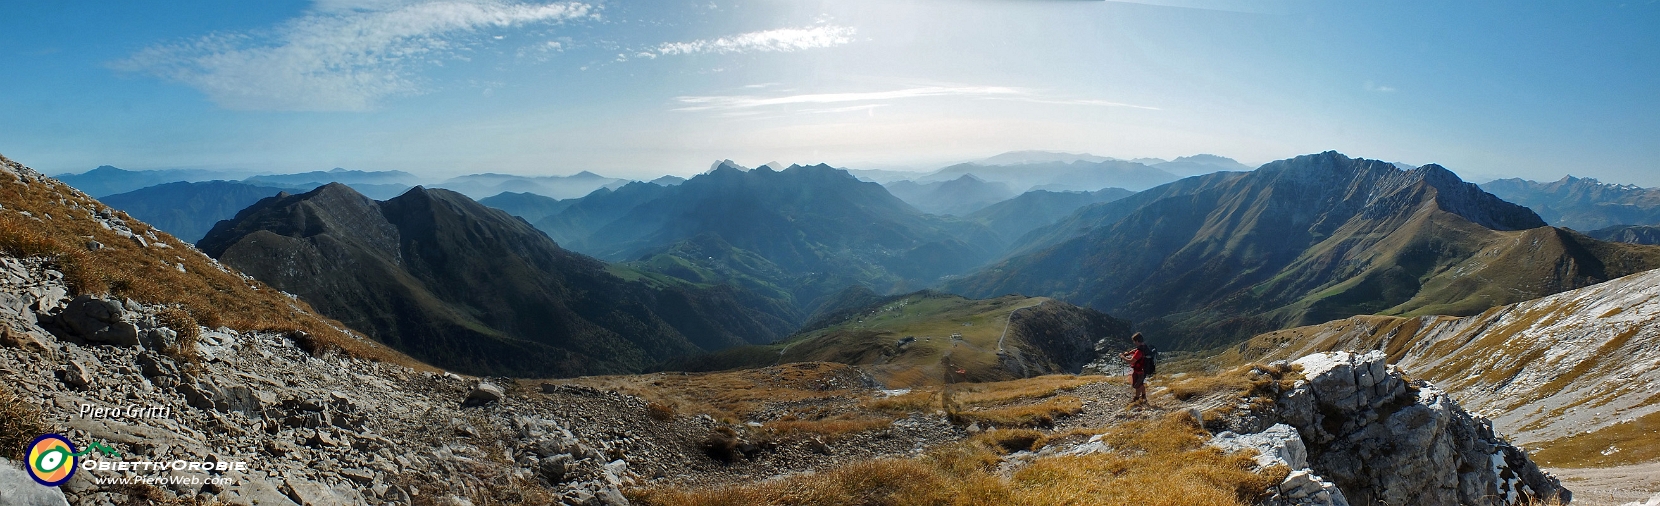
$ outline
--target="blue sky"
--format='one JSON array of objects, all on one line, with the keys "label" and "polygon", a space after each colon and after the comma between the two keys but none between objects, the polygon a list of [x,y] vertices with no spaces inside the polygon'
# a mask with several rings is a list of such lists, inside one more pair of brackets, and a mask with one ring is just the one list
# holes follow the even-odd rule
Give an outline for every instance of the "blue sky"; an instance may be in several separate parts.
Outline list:
[{"label": "blue sky", "polygon": [[1474,180],[1511,175],[1551,181],[1567,174],[1660,187],[1660,6],[1653,2],[1309,2],[1292,0],[1120,2],[1045,0],[535,2],[504,0],[324,0],[247,2],[6,2],[0,5],[0,153],[50,173],[80,172],[105,163],[131,169],[208,168],[284,173],[324,169],[404,170],[433,177],[479,172],[568,174],[583,170],[624,177],[698,173],[724,157],[747,164],[823,162],[853,168],[926,168],[1027,148],[1132,158],[1215,153],[1253,164],[1323,150],[1410,163],[1440,163]]}]

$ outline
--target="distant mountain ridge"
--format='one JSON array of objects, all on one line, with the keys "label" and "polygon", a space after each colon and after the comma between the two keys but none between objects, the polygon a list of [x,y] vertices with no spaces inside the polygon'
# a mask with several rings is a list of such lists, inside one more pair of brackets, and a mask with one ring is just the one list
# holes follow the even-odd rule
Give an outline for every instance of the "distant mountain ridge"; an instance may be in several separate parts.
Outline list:
[{"label": "distant mountain ridge", "polygon": [[507,174],[485,173],[460,176],[429,185],[438,188],[449,189],[476,199],[480,199],[506,192],[532,193],[556,199],[578,198],[602,188],[613,188],[629,183],[626,179],[606,177],[587,171],[567,176],[526,176]]},{"label": "distant mountain ridge", "polygon": [[103,197],[101,201],[167,232],[184,241],[193,243],[199,240],[219,221],[232,218],[241,210],[263,199],[293,189],[288,187],[264,186],[229,181],[181,182],[163,184]]},{"label": "distant mountain ridge", "polygon": [[917,183],[913,181],[897,181],[883,185],[890,193],[920,210],[932,214],[960,216],[974,212],[1017,195],[1006,184],[986,182],[970,174],[965,174],[957,179],[927,183]]},{"label": "distant mountain ridge", "polygon": [[55,178],[80,190],[96,198],[127,192],[161,184],[182,181],[221,180],[238,178],[234,173],[223,171],[184,169],[129,171],[108,165],[104,165],[80,174],[58,174]]},{"label": "distant mountain ridge", "polygon": [[1660,245],[1660,226],[1622,225],[1588,232],[1587,235],[1600,240],[1614,242],[1649,245]]},{"label": "distant mountain ridge", "polygon": [[1552,225],[1583,231],[1590,231],[1621,225],[1660,225],[1660,189],[1602,183],[1596,179],[1568,176],[1549,184],[1520,179],[1501,179],[1482,184],[1482,188],[1506,200],[1531,208]]},{"label": "distant mountain ridge", "polygon": [[791,330],[792,323],[738,303],[732,288],[658,283],[563,249],[523,221],[446,190],[417,187],[388,201],[376,202],[336,182],[301,195],[283,194],[263,200],[215,227],[198,245],[203,251],[270,284],[300,296],[319,310],[389,345],[435,365],[478,374],[557,376],[630,372],[667,358],[741,344],[770,342]]},{"label": "distant mountain ridge", "polygon": [[1067,162],[1038,162],[1008,165],[988,165],[977,163],[964,163],[945,167],[915,179],[921,183],[950,180],[971,174],[984,181],[1003,183],[1018,193],[1033,190],[1070,191],[1092,191],[1112,187],[1140,190],[1149,188],[1176,180],[1176,176],[1158,169],[1137,163],[1117,160],[1106,160],[1097,162],[1081,161]]},{"label": "distant mountain ridge", "polygon": [[1474,314],[1492,306],[1560,292],[1660,266],[1660,249],[1601,242],[1570,231],[1551,229],[1533,212],[1484,192],[1436,164],[1403,171],[1390,164],[1328,152],[1272,162],[1250,173],[1220,173],[1189,178],[1120,200],[1086,207],[1054,226],[1032,232],[1025,239],[1041,241],[1005,260],[945,286],[970,297],[1009,293],[1054,297],[1138,321],[1144,330],[1180,347],[1203,348],[1236,342],[1260,332],[1362,314]]}]

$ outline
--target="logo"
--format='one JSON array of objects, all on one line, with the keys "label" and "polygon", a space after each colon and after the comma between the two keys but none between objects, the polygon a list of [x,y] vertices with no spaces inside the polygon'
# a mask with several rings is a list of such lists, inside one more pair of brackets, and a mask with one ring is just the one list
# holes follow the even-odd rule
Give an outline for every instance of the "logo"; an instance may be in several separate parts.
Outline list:
[{"label": "logo", "polygon": [[29,445],[27,458],[28,464],[27,471],[33,479],[44,486],[53,487],[66,483],[74,474],[82,457],[93,451],[97,451],[107,456],[116,457],[121,456],[115,450],[99,442],[92,442],[86,450],[77,451],[73,443],[65,437],[57,434],[46,434],[37,438]]},{"label": "logo", "polygon": [[28,472],[33,479],[44,486],[53,487],[66,483],[74,474],[79,458],[72,442],[58,434],[46,434],[35,439],[28,448]]}]

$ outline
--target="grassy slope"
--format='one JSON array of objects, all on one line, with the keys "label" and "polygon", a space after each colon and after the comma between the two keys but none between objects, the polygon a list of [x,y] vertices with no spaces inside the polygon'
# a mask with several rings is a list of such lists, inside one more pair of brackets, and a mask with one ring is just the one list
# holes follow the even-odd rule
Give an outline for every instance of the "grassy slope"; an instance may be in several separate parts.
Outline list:
[{"label": "grassy slope", "polygon": [[[1086,333],[1089,344],[1100,338],[1127,339],[1128,324],[1090,311],[1059,303],[1050,299],[1013,296],[978,300],[927,291],[889,298],[860,310],[839,312],[837,318],[801,332],[787,340],[767,346],[739,347],[665,366],[669,370],[717,370],[799,362],[830,362],[859,365],[879,382],[894,389],[950,383],[996,381],[1077,368],[1081,355],[1093,356],[1093,350],[1079,350],[1074,344],[1082,339],[1078,332]],[[999,344],[1012,312],[1018,314],[1000,353]],[[915,339],[902,346],[898,343],[907,336]]]},{"label": "grassy slope", "polygon": [[[108,208],[96,200],[56,180],[23,181],[9,174],[0,174],[0,251],[17,256],[35,256],[51,258],[76,294],[100,294],[129,298],[148,304],[170,305],[183,309],[195,322],[208,327],[225,326],[239,330],[304,331],[353,355],[425,369],[432,368],[372,341],[354,336],[336,321],[318,315],[303,302],[289,298],[259,281],[244,278],[171,235],[115,211],[138,236],[152,233],[158,240],[147,240],[149,248],[102,226],[92,217],[96,210]],[[22,171],[22,165],[0,156],[0,163],[15,171]],[[90,239],[104,245],[94,252],[85,246]]]}]

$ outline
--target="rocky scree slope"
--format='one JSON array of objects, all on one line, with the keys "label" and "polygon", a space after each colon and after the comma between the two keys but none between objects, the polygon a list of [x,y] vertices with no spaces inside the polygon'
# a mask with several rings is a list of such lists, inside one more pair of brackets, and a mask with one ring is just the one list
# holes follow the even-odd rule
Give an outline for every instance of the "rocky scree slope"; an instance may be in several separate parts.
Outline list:
[{"label": "rocky scree slope", "polygon": [[376,202],[343,185],[331,184],[303,194],[268,197],[218,225],[199,243],[203,251],[276,287],[301,297],[321,312],[433,365],[480,374],[547,376],[635,372],[666,358],[743,344],[771,342],[789,331],[792,321],[739,302],[734,290],[726,286],[651,285],[619,279],[605,263],[564,249],[523,221],[450,191],[417,187],[391,200]]},{"label": "rocky scree slope", "polygon": [[1098,222],[1083,235],[1067,238],[1064,230],[1048,230],[1063,241],[995,264],[973,275],[946,284],[948,289],[971,296],[1007,293],[1049,296],[1137,321],[1148,334],[1178,348],[1201,349],[1238,342],[1262,332],[1361,314],[1476,314],[1492,306],[1557,293],[1660,266],[1660,248],[1600,242],[1567,230],[1548,228],[1531,210],[1497,199],[1435,164],[1404,171],[1390,164],[1330,152],[1274,162],[1245,175],[1219,174],[1192,178],[1118,201],[1085,208],[1057,227]]},{"label": "rocky scree slope", "polygon": [[[1426,316],[1411,318],[1363,316],[1265,334],[1239,346],[1240,360],[1270,360],[1326,350],[1381,350],[1393,363],[1454,392],[1464,406],[1492,417],[1496,426],[1522,444],[1548,450],[1545,454],[1566,460],[1562,463],[1603,464],[1635,463],[1626,458],[1657,457],[1653,433],[1629,431],[1633,423],[1660,417],[1660,327],[1660,271],[1649,271],[1597,285],[1493,309],[1471,317]],[[1558,453],[1554,447],[1584,439],[1598,441],[1577,455]]]}]

